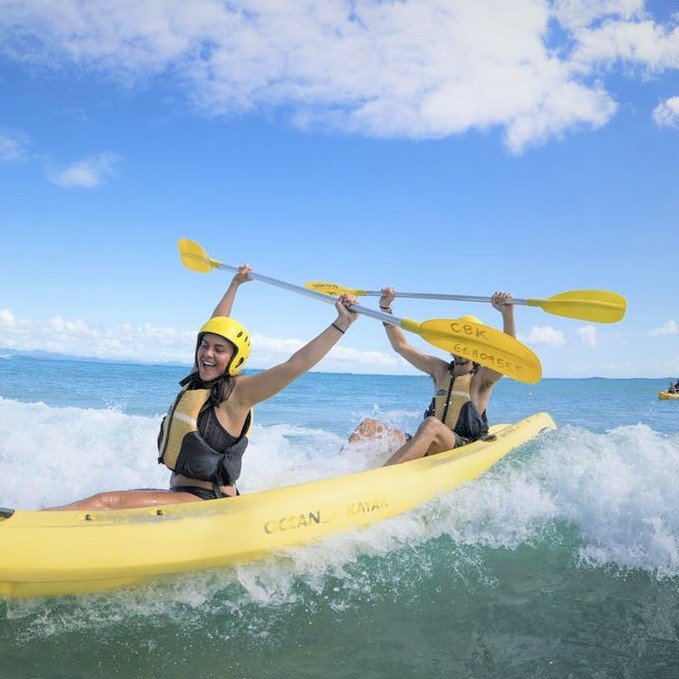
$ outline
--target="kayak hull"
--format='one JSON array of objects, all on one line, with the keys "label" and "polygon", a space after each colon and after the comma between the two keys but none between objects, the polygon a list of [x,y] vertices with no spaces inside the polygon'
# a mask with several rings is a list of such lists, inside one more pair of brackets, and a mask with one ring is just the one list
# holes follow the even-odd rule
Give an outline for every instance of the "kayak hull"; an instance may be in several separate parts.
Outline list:
[{"label": "kayak hull", "polygon": [[672,394],[667,392],[661,391],[658,394],[658,398],[662,400],[668,400],[679,399],[679,393],[674,393]]},{"label": "kayak hull", "polygon": [[544,431],[556,428],[550,415],[541,412],[513,425],[496,425],[491,428],[495,440],[479,441],[455,450],[401,464],[230,498],[129,510],[105,511],[16,511],[0,521],[0,597],[23,597],[88,593],[140,583],[178,573],[195,571],[258,559],[278,549],[311,542],[335,533],[357,529],[412,509],[464,482],[475,479],[510,451]]}]

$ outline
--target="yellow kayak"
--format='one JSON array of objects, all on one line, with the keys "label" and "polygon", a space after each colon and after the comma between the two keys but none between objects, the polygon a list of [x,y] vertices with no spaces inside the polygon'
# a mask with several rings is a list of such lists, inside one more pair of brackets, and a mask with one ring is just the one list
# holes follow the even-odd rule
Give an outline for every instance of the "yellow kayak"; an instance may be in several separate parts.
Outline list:
[{"label": "yellow kayak", "polygon": [[476,478],[509,452],[546,430],[556,429],[550,415],[541,412],[512,425],[493,425],[493,440],[479,441],[455,450],[401,464],[231,498],[140,509],[109,511],[44,511],[0,510],[0,597],[78,594],[137,584],[173,574],[223,566],[257,559],[278,549],[306,543],[339,532],[353,530],[405,512],[469,480]]},{"label": "yellow kayak", "polygon": [[664,400],[679,399],[679,393],[672,393],[672,394],[664,391],[660,391],[658,394],[658,398],[662,400]]}]

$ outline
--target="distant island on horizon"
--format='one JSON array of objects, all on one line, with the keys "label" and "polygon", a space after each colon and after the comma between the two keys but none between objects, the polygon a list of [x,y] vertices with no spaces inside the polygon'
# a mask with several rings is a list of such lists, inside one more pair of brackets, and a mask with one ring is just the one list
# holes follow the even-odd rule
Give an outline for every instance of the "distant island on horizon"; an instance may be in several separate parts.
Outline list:
[{"label": "distant island on horizon", "polygon": [[4,347],[0,347],[0,358],[7,358],[11,356],[40,360],[69,361],[93,363],[118,364],[141,365],[156,365],[172,367],[183,367],[190,366],[190,363],[174,362],[143,361],[128,359],[105,358],[93,356],[87,356],[66,354],[58,352],[52,352],[44,350],[18,350]]},{"label": "distant island on horizon", "polygon": [[[26,358],[37,360],[65,361],[119,365],[130,365],[191,368],[191,364],[187,362],[170,361],[166,362],[154,361],[143,361],[128,359],[105,358],[92,356],[73,355],[43,350],[21,350],[5,347],[0,347],[0,359],[13,357]],[[674,376],[644,377],[612,377],[591,376],[587,377],[545,377],[541,379],[578,380],[624,380],[633,379],[654,381],[659,380],[676,380]],[[423,375],[405,373],[401,374],[387,373],[357,373],[314,370],[309,372],[313,373],[357,375],[361,376],[398,377],[423,377]],[[257,372],[265,368],[249,368],[243,372]]]}]

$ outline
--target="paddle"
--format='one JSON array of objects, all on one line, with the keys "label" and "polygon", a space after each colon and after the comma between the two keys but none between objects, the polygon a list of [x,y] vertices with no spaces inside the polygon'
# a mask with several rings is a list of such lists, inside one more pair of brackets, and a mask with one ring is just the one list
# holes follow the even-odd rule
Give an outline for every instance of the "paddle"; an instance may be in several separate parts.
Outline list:
[{"label": "paddle", "polygon": [[[615,292],[599,290],[577,290],[557,294],[547,299],[512,299],[514,304],[539,307],[549,314],[602,323],[616,323],[624,317],[626,309],[626,299]],[[334,296],[346,293],[356,296],[381,296],[380,291],[371,291],[348,288],[335,283],[316,281],[305,283],[306,288]],[[396,297],[477,302],[491,302],[491,298],[487,297],[429,293],[406,293],[398,292]]]},{"label": "paddle", "polygon": [[[541,365],[537,356],[529,349],[514,338],[493,328],[463,319],[436,319],[420,322],[405,318],[401,319],[389,314],[357,305],[352,305],[349,310],[396,326],[419,335],[427,342],[450,353],[467,357],[500,373],[525,383],[537,383],[541,376]],[[209,257],[200,244],[187,239],[180,239],[178,244],[182,263],[190,270],[202,273],[209,273],[215,268],[236,272],[238,268]],[[336,303],[336,297],[325,294],[260,274],[249,272],[252,279],[267,283],[331,304]]]}]

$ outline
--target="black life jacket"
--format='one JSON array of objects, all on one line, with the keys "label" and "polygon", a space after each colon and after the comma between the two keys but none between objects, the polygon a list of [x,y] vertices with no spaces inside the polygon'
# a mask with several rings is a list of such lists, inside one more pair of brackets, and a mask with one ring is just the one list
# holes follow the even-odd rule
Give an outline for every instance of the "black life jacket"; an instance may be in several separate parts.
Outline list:
[{"label": "black life jacket", "polygon": [[248,435],[252,422],[252,409],[248,414],[239,436],[235,437],[225,430],[217,420],[212,388],[204,388],[195,375],[191,375],[180,383],[183,387],[162,422],[158,440],[159,455],[158,461],[176,473],[221,485],[234,485],[240,475],[243,455],[249,442]]}]

